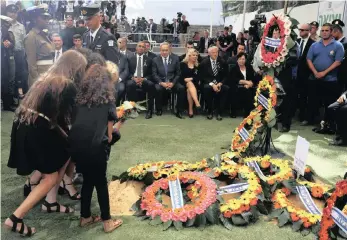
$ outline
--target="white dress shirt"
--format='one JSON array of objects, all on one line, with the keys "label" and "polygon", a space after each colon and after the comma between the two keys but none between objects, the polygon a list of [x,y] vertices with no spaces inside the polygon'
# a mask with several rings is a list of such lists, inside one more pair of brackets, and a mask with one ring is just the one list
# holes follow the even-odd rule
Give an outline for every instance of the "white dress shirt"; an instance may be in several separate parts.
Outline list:
[{"label": "white dress shirt", "polygon": [[99,28],[94,31],[95,32],[90,31],[90,38],[93,38],[93,41],[95,41],[95,38],[97,34],[101,27],[101,26],[100,24]]},{"label": "white dress shirt", "polygon": [[244,77],[244,80],[246,80],[246,68],[243,70],[240,69],[240,70]]},{"label": "white dress shirt", "polygon": [[136,59],[136,67],[135,71],[134,76],[137,77],[137,71],[139,66],[137,64],[140,56],[141,58],[141,67],[142,65],[141,73],[141,77],[143,77],[143,69],[144,63],[143,65],[144,55],[141,55],[141,56],[137,54],[136,53],[137,58]]},{"label": "white dress shirt", "polygon": [[[167,65],[169,65],[169,57],[170,56],[166,57],[166,61]],[[163,65],[165,65],[165,58],[163,57],[162,56]]]},{"label": "white dress shirt", "polygon": [[[62,53],[62,48],[59,50],[55,50],[55,54],[54,61],[55,62],[61,57]],[[59,56],[58,54],[59,51]]]},{"label": "white dress shirt", "polygon": [[120,52],[121,53],[124,55],[126,55],[126,50],[122,51],[121,49]]}]

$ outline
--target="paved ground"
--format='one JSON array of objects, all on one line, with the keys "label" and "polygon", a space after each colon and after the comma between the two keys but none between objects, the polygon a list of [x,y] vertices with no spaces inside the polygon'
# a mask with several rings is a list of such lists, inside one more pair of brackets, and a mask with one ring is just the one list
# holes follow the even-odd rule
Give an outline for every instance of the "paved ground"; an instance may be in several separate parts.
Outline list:
[{"label": "paved ground", "polygon": [[[145,120],[143,115],[137,119],[127,122],[121,131],[122,135],[121,141],[113,148],[109,162],[108,176],[117,175],[124,171],[129,167],[141,162],[167,160],[176,160],[199,161],[203,158],[221,152],[221,147],[230,144],[231,136],[233,130],[242,119],[235,119],[225,118],[222,122],[210,121],[203,117],[198,117],[191,119],[180,120],[169,114],[165,114],[161,117],[155,117],[150,120]],[[267,239],[271,240],[280,239],[312,239],[312,234],[304,238],[298,233],[294,233],[288,226],[280,229],[272,223],[260,221],[246,228],[234,227],[233,231],[228,231],[221,226],[208,227],[203,231],[195,229],[188,229],[178,232],[173,229],[163,232],[160,227],[149,226],[147,222],[140,222],[133,217],[123,217],[124,225],[113,233],[105,235],[101,229],[101,225],[85,229],[78,228],[78,214],[70,215],[41,213],[39,204],[25,217],[28,224],[37,228],[39,232],[32,239],[105,239],[134,240],[145,239],[149,240],[164,239],[180,240],[201,239],[210,239],[218,237],[220,239]],[[346,168],[346,148],[337,148],[329,147],[323,137],[313,134],[310,129],[294,126],[291,132],[281,135],[275,130],[273,135],[276,147],[283,151],[289,156],[293,156],[296,138],[297,133],[311,141],[311,152],[308,162],[321,176],[333,181],[341,176]],[[23,185],[26,178],[17,176],[14,171],[6,166],[9,152],[9,135],[13,114],[8,112],[2,112],[1,147],[1,188],[2,206],[1,211],[2,221],[23,201]],[[1,239],[17,239],[17,235],[11,234],[2,228]],[[61,201],[77,208],[76,204],[65,197]],[[96,198],[94,198],[93,209],[98,212]]]}]

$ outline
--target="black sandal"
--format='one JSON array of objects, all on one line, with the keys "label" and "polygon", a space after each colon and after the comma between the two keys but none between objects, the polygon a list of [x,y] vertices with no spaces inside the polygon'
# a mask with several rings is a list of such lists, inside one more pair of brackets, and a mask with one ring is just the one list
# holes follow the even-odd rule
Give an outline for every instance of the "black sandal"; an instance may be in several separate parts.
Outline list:
[{"label": "black sandal", "polygon": [[[26,237],[30,237],[36,233],[32,231],[32,228],[25,225],[23,219],[20,219],[16,217],[16,216],[12,214],[9,218],[12,222],[13,224],[12,228],[6,225],[5,224],[6,228],[11,229],[12,232],[14,232],[18,233],[22,236]],[[17,229],[17,224],[21,224],[21,227],[19,231]],[[27,233],[24,233],[25,227],[27,227]]]},{"label": "black sandal", "polygon": [[[72,208],[71,210],[68,206],[63,206],[66,208],[65,212],[61,212],[60,209],[60,204],[56,203],[58,202],[50,203],[49,203],[45,200],[42,205],[46,207],[46,210],[41,209],[43,210],[42,211],[49,213],[55,212],[60,213],[72,213],[74,212]],[[54,207],[56,207],[56,210],[51,210],[53,209],[50,209]]]},{"label": "black sandal", "polygon": [[71,185],[73,185],[73,183],[67,184],[66,185],[64,180],[62,180],[63,184],[63,187],[59,186],[58,194],[61,195],[65,195],[63,194],[67,193],[70,199],[73,200],[81,200],[81,196],[79,197],[77,197],[81,194],[77,191],[74,195],[70,195],[70,193],[66,187],[66,186]]},{"label": "black sandal", "polygon": [[28,183],[29,184],[25,183],[24,187],[23,191],[24,189],[24,197],[26,197],[30,194],[32,190],[32,186],[37,186],[39,183],[40,182],[33,184],[30,182],[30,178],[28,178]]}]

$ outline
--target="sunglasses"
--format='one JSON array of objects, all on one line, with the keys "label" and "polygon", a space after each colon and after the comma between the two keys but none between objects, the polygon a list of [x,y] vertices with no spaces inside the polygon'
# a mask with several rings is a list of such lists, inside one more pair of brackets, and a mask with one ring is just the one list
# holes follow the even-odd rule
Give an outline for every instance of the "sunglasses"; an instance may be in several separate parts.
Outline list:
[{"label": "sunglasses", "polygon": [[321,32],[330,32],[332,30],[321,30]]},{"label": "sunglasses", "polygon": [[310,31],[307,29],[299,29],[299,31]]}]

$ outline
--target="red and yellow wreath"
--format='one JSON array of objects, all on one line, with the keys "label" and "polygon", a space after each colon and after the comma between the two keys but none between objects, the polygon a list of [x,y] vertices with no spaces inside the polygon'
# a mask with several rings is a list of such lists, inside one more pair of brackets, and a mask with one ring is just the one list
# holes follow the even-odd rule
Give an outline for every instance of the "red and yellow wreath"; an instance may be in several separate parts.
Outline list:
[{"label": "red and yellow wreath", "polygon": [[336,184],[336,186],[335,190],[327,201],[326,206],[323,210],[323,214],[321,224],[321,228],[318,235],[320,240],[327,240],[331,239],[336,238],[336,235],[340,232],[337,230],[335,231],[335,235],[333,238],[332,236],[332,232],[333,228],[338,228],[338,227],[335,223],[331,215],[333,207],[337,207],[341,210],[347,215],[346,207],[347,185],[347,180],[342,180]]},{"label": "red and yellow wreath", "polygon": [[[266,110],[265,116],[264,119],[267,123],[268,122],[272,119],[270,119],[270,114],[273,109],[273,107],[275,107],[277,103],[276,86],[274,83],[274,78],[269,75],[267,75],[263,77],[263,78],[259,83],[257,88],[256,93],[254,100],[255,100],[254,106],[255,106],[257,110],[262,111]],[[262,95],[266,100],[267,98],[267,110],[259,101],[259,97]]]}]

